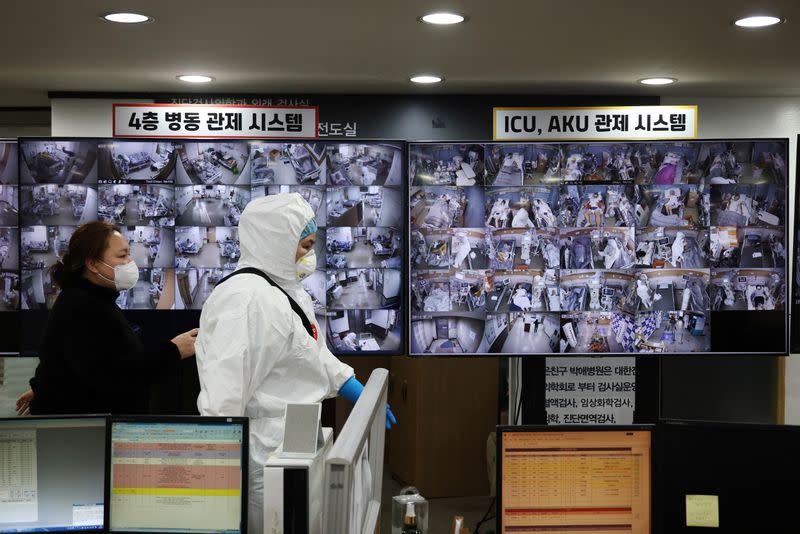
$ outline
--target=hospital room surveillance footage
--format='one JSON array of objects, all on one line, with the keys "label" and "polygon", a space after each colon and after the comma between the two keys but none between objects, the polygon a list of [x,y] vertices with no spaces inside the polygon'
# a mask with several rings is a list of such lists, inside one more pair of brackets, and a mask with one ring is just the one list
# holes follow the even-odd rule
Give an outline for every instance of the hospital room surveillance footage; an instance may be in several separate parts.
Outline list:
[{"label": "hospital room surveillance footage", "polygon": [[56,184],[95,184],[98,179],[98,157],[97,142],[88,140],[62,140],[48,139],[46,140],[22,140],[19,144],[20,161],[19,178],[20,184],[35,184],[39,183]]},{"label": "hospital room surveillance footage", "polygon": [[409,237],[411,353],[551,353],[718,352],[731,345],[729,329],[739,331],[747,313],[757,313],[772,326],[769,345],[777,352],[785,351],[786,248],[786,145],[784,141],[751,141],[584,143],[417,143],[409,146]]},{"label": "hospital room surveillance footage", "polygon": [[116,140],[112,142],[99,142],[98,147],[98,179],[99,183],[116,184],[122,183],[129,184],[158,183],[173,184],[175,180],[176,158],[175,146],[169,141],[148,142],[128,141]]},{"label": "hospital room surveillance footage", "polygon": [[[314,248],[317,270],[301,282],[312,299],[320,332],[334,352],[396,354],[405,352],[403,272],[406,246],[405,191],[406,144],[395,141],[265,141],[215,140],[41,139],[29,138],[17,143],[0,143],[0,279],[3,288],[0,309],[50,310],[60,292],[48,270],[62,257],[76,228],[89,221],[101,220],[115,225],[127,241],[140,273],[136,286],[119,294],[118,305],[125,310],[201,310],[217,283],[236,269],[241,255],[238,227],[243,211],[252,200],[271,195],[297,193],[311,205],[317,226]],[[465,264],[488,265],[488,259],[481,251],[485,241],[481,212],[482,198],[475,201],[473,223],[479,234],[464,231],[455,236],[454,258]]]}]

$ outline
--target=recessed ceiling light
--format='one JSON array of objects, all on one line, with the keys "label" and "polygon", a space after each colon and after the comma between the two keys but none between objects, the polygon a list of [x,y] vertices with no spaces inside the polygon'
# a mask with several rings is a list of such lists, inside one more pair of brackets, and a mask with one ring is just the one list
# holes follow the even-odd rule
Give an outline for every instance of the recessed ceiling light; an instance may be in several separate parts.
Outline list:
[{"label": "recessed ceiling light", "polygon": [[155,19],[146,15],[135,13],[111,13],[102,16],[103,19],[110,22],[125,24],[137,24],[151,22]]},{"label": "recessed ceiling light", "polygon": [[775,25],[784,22],[784,19],[773,16],[765,16],[752,16],[738,19],[734,21],[734,24],[739,27],[748,28],[760,28]]},{"label": "recessed ceiling light", "polygon": [[427,23],[439,25],[448,25],[457,24],[465,21],[466,17],[460,14],[444,12],[437,12],[424,15],[419,20]]},{"label": "recessed ceiling light", "polygon": [[441,82],[442,78],[438,76],[432,75],[418,75],[410,78],[411,82],[419,84],[432,84]]},{"label": "recessed ceiling light", "polygon": [[176,77],[178,80],[189,83],[207,83],[215,80],[213,77],[204,75],[180,75]]},{"label": "recessed ceiling light", "polygon": [[638,80],[639,83],[645,85],[669,85],[674,83],[678,80],[674,78],[659,77],[654,78],[647,78]]}]

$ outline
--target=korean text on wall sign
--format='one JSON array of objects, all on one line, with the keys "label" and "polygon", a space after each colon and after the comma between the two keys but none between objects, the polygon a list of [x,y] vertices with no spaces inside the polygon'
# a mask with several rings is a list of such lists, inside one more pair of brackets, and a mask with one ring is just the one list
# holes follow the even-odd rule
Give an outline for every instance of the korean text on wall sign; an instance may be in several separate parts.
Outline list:
[{"label": "korean text on wall sign", "polygon": [[581,140],[692,139],[697,137],[697,106],[636,106],[632,107],[544,108],[494,108],[493,123],[494,140],[534,141],[538,140],[549,141]]},{"label": "korean text on wall sign", "polygon": [[113,136],[128,138],[253,138],[257,139],[284,138],[312,139],[318,137],[318,107],[312,106],[285,107],[263,106],[240,106],[149,104],[113,104]]}]

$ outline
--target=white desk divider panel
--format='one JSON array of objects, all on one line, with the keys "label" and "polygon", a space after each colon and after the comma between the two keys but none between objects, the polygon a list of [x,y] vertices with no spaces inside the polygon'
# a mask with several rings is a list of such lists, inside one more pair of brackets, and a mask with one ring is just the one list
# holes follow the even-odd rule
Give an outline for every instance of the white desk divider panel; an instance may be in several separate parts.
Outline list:
[{"label": "white desk divider panel", "polygon": [[325,467],[324,534],[348,534],[374,532],[379,518],[382,480],[385,433],[388,371],[384,369],[376,369],[372,373],[361,395],[326,458]]},{"label": "white desk divider panel", "polygon": [[304,458],[282,456],[280,448],[269,458],[264,468],[264,533],[278,532],[288,534],[323,534],[323,495],[325,468],[325,459],[333,444],[333,430],[329,428],[322,428],[324,444],[320,447],[315,455]]}]

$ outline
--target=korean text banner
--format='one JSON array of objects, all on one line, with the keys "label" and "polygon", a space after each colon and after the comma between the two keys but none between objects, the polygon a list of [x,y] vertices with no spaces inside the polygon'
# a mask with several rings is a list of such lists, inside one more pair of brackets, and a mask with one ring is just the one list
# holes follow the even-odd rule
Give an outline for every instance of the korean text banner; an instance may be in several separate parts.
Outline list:
[{"label": "korean text banner", "polygon": [[697,106],[632,106],[626,107],[534,108],[493,108],[493,140],[535,141],[540,140],[561,141],[570,140],[661,139],[693,139],[697,137]]},{"label": "korean text banner", "polygon": [[197,105],[148,104],[113,104],[113,136],[119,138],[256,138],[260,139],[283,138],[311,139],[318,137],[318,106],[277,107],[269,106]]}]

